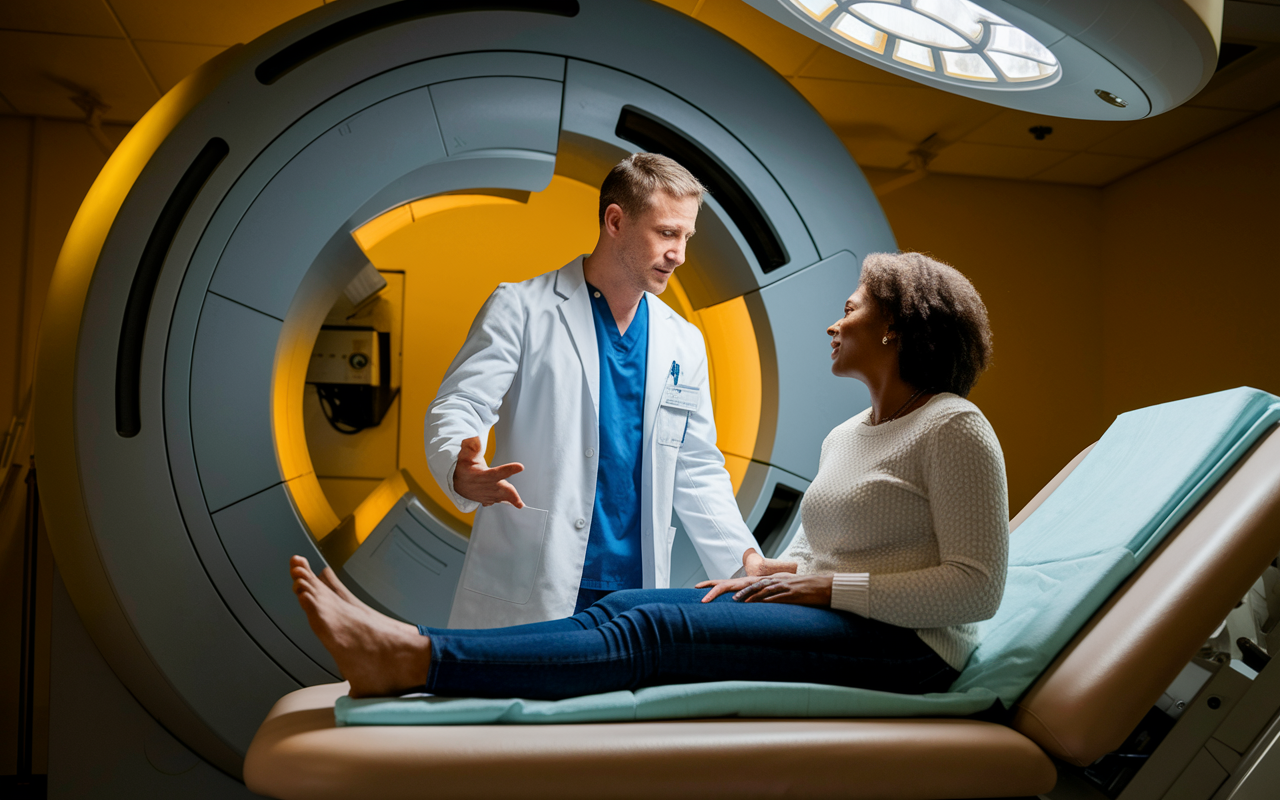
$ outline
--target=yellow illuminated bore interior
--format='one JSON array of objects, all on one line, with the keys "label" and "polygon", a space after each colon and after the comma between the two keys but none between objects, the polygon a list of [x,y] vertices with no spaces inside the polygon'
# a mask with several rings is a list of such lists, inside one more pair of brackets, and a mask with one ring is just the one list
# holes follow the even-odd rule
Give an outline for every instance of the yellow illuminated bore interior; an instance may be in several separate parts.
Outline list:
[{"label": "yellow illuminated bore interior", "polygon": [[[316,529],[355,512],[354,533],[361,542],[406,486],[412,487],[438,513],[450,515],[468,531],[474,515],[460,513],[445,496],[428,470],[424,449],[424,418],[447,368],[461,346],[475,314],[498,283],[521,281],[552,270],[593,249],[597,236],[598,189],[557,174],[547,189],[530,195],[527,202],[485,194],[434,196],[388,211],[352,233],[357,243],[390,284],[378,302],[395,312],[398,303],[401,332],[400,395],[380,426],[349,437],[332,432],[319,414],[315,393],[309,386],[302,396],[306,447],[318,481],[289,482],[299,505],[319,502],[317,487],[333,513],[303,513],[317,539],[330,532]],[[718,445],[725,456],[735,492],[741,487],[756,442],[761,408],[761,374],[756,338],[744,300],[740,298],[694,311],[676,272],[661,299],[702,331],[707,343],[710,366],[710,396],[718,430]],[[684,269],[698,269],[697,258],[715,257],[692,248]],[[492,435],[487,453],[493,453]]]}]

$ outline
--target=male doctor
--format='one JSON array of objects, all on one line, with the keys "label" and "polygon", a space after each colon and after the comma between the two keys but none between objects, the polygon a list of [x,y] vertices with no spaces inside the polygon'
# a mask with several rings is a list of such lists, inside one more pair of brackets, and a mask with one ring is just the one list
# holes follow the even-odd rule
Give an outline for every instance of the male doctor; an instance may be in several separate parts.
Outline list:
[{"label": "male doctor", "polygon": [[[684,257],[687,241],[693,235],[704,188],[686,169],[667,157],[644,153],[631,155],[613,168],[600,189],[600,236],[593,252],[554,271],[517,284],[501,283],[480,310],[427,415],[425,435],[429,467],[446,493],[463,513],[478,509],[449,624],[452,628],[484,628],[542,621],[573,615],[613,590],[669,586],[674,528],[669,526],[674,506],[710,578],[777,570],[776,561],[762,559],[737,507],[716,438],[708,387],[707,357],[700,332],[657,298]],[[496,425],[497,443],[493,469],[484,462],[481,444]]]}]

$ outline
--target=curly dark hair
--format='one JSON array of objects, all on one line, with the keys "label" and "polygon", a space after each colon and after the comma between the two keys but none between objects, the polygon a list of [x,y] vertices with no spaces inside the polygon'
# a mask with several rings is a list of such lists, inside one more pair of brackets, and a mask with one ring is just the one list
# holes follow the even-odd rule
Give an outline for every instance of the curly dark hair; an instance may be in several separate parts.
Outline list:
[{"label": "curly dark hair", "polygon": [[890,322],[890,330],[897,334],[900,377],[911,386],[933,392],[948,391],[965,398],[992,357],[992,338],[985,306],[973,285],[957,269],[919,253],[875,253],[868,255],[863,262],[860,281]]}]

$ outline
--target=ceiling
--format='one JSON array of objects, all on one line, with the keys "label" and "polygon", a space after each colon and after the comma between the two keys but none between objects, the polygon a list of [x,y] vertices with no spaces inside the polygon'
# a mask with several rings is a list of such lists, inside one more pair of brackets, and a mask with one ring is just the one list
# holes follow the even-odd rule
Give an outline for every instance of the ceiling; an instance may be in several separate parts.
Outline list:
[{"label": "ceiling", "polygon": [[[960,97],[892,75],[819,44],[774,21],[739,0],[660,0],[663,4],[695,18],[742,44],[788,79],[825,118],[863,168],[908,169],[922,155],[931,172],[1102,186],[1280,104],[1280,0],[1227,0],[1223,40],[1256,48],[1221,69],[1205,89],[1185,105],[1157,117],[1135,122],[1100,122],[1039,116]],[[0,8],[0,114],[83,120],[86,104],[100,103],[104,121],[131,125],[166,91],[201,64],[233,43],[248,41],[275,26],[323,4],[321,0],[7,0]],[[1053,128],[1052,133],[1038,141],[1028,130],[1039,125]]]}]

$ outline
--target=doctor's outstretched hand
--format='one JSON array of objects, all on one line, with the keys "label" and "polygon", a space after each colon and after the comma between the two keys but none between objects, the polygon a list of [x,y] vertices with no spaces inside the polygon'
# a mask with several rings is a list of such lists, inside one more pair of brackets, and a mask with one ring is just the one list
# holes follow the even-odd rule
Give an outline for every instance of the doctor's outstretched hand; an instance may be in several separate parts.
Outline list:
[{"label": "doctor's outstretched hand", "polygon": [[518,508],[524,508],[523,503],[517,491],[506,479],[524,470],[523,465],[515,462],[491,468],[483,460],[481,443],[479,437],[471,437],[463,440],[454,472],[453,482],[455,491],[463,497],[487,506],[504,501]]}]

